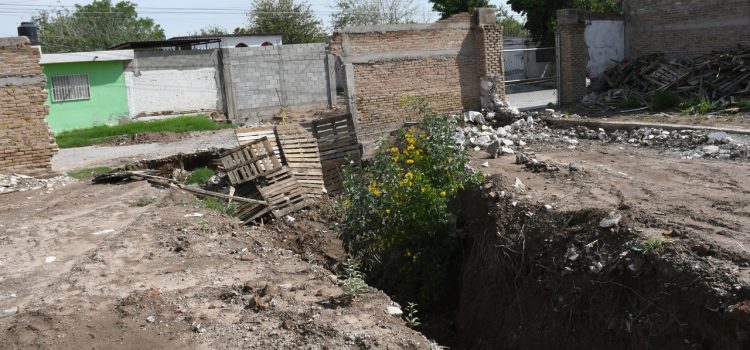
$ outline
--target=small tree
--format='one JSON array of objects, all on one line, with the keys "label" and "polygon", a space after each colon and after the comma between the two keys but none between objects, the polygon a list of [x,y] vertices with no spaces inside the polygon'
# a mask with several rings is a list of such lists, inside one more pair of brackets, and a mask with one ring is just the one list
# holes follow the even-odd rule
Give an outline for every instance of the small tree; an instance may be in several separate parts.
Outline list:
[{"label": "small tree", "polygon": [[463,12],[467,12],[471,9],[476,8],[487,7],[491,7],[488,0],[429,0],[433,5],[433,9],[441,14],[441,18],[447,18],[454,14]]},{"label": "small tree", "polygon": [[335,11],[332,15],[332,25],[336,29],[348,26],[409,23],[414,21],[418,8],[413,0],[336,0],[335,7]]},{"label": "small tree", "polygon": [[448,278],[452,260],[460,248],[460,240],[450,233],[448,225],[450,213],[448,203],[460,190],[479,183],[481,175],[467,168],[469,159],[467,150],[455,145],[453,139],[454,125],[444,117],[438,116],[430,112],[425,103],[406,99],[403,103],[415,105],[422,111],[423,121],[416,127],[403,131],[392,146],[381,146],[367,168],[357,173],[346,172],[342,200],[344,214],[340,235],[348,252],[358,259],[378,286],[407,300],[415,300],[424,305],[429,305],[441,296]]},{"label": "small tree", "polygon": [[497,24],[503,27],[503,37],[526,37],[529,35],[528,31],[524,28],[524,24],[512,16],[507,6],[501,6],[496,9],[496,16]]},{"label": "small tree", "polygon": [[255,0],[250,11],[248,13],[248,24],[247,28],[239,28],[235,29],[235,34],[252,33],[282,33],[283,44],[293,44],[323,42],[327,36],[322,27],[322,23],[312,12],[308,3],[304,1],[297,3],[293,0]]},{"label": "small tree", "polygon": [[42,10],[31,18],[40,28],[40,39],[46,53],[104,50],[116,44],[129,41],[150,40],[164,40],[164,30],[150,18],[139,17],[136,11],[136,5],[128,1],[121,1],[113,5],[110,0],[94,0],[90,4],[84,5],[76,4],[74,12],[64,8],[48,10]]}]

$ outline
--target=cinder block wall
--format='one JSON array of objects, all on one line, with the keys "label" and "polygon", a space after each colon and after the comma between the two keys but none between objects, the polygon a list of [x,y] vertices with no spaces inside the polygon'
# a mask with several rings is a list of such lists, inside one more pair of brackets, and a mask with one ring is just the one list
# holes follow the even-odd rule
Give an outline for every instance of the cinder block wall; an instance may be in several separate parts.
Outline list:
[{"label": "cinder block wall", "polygon": [[626,25],[626,42],[627,56],[631,57],[660,52],[669,58],[693,57],[699,55],[709,53],[713,50],[719,50],[736,48],[738,44],[750,46],[750,0],[624,0],[623,8]]},{"label": "cinder block wall", "polygon": [[[348,107],[356,121],[358,136],[361,140],[372,140],[383,134],[401,127],[404,123],[417,120],[418,115],[403,102],[408,98],[419,98],[428,101],[433,111],[440,113],[449,113],[480,109],[480,76],[497,75],[502,82],[502,30],[495,25],[494,10],[490,15],[484,17],[486,22],[481,22],[478,15],[459,14],[445,20],[430,24],[363,26],[345,28],[334,34],[329,44],[329,52],[337,56],[344,66]],[[504,85],[500,84],[499,94],[504,98]]]},{"label": "cinder block wall", "polygon": [[238,122],[255,122],[280,110],[282,106],[287,107],[326,107],[329,101],[328,88],[328,79],[325,44],[305,44],[244,48],[223,49],[223,73],[228,114]]},{"label": "cinder block wall", "polygon": [[45,118],[50,109],[44,103],[48,94],[44,88],[46,79],[39,64],[40,54],[38,49],[31,47],[26,37],[12,37],[8,38],[0,38],[0,173],[15,173],[36,174],[51,171],[51,159],[58,149],[53,135]]}]

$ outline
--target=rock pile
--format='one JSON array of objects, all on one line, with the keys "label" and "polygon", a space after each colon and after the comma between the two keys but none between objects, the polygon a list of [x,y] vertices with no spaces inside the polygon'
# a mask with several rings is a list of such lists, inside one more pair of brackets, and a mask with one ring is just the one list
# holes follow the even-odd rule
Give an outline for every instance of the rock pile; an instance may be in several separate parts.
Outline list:
[{"label": "rock pile", "polygon": [[554,110],[546,110],[542,112],[520,112],[512,117],[512,123],[498,127],[495,113],[466,112],[462,117],[452,116],[458,125],[453,138],[456,144],[477,150],[484,149],[493,157],[505,154],[516,154],[528,145],[559,145],[572,149],[576,148],[582,140],[588,140],[629,145],[635,147],[654,147],[678,152],[686,159],[700,158],[733,159],[747,159],[750,142],[742,137],[735,139],[724,132],[714,132],[706,130],[669,130],[645,127],[636,129],[606,131],[602,129],[592,129],[585,126],[572,127],[567,129],[549,129],[542,121],[544,117],[561,117]]},{"label": "rock pile", "polygon": [[75,179],[65,176],[58,176],[46,179],[41,179],[19,174],[9,174],[11,175],[0,174],[0,193],[7,193],[21,191],[29,191],[41,189],[46,189],[49,191],[65,186],[76,181]]}]

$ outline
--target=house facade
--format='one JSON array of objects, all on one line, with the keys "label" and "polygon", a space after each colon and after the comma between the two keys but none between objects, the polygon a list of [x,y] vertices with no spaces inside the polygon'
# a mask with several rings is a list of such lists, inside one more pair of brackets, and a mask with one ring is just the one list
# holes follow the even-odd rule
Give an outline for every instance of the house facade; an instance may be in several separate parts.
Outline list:
[{"label": "house facade", "polygon": [[56,54],[43,54],[40,61],[46,80],[46,88],[48,92],[46,103],[51,109],[46,119],[54,133],[97,125],[117,123],[119,119],[128,117],[128,97],[125,83],[124,64],[133,59],[133,50],[128,50],[114,51],[80,52]]}]

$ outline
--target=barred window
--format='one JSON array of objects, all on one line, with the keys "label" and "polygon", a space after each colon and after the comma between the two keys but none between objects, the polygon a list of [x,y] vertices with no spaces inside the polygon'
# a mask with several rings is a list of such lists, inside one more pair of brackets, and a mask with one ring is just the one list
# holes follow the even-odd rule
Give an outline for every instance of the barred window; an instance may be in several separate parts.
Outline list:
[{"label": "barred window", "polygon": [[51,80],[52,92],[52,97],[53,101],[62,101],[85,100],[90,99],[89,79],[87,74],[79,74],[75,75],[70,75],[52,76]]}]

